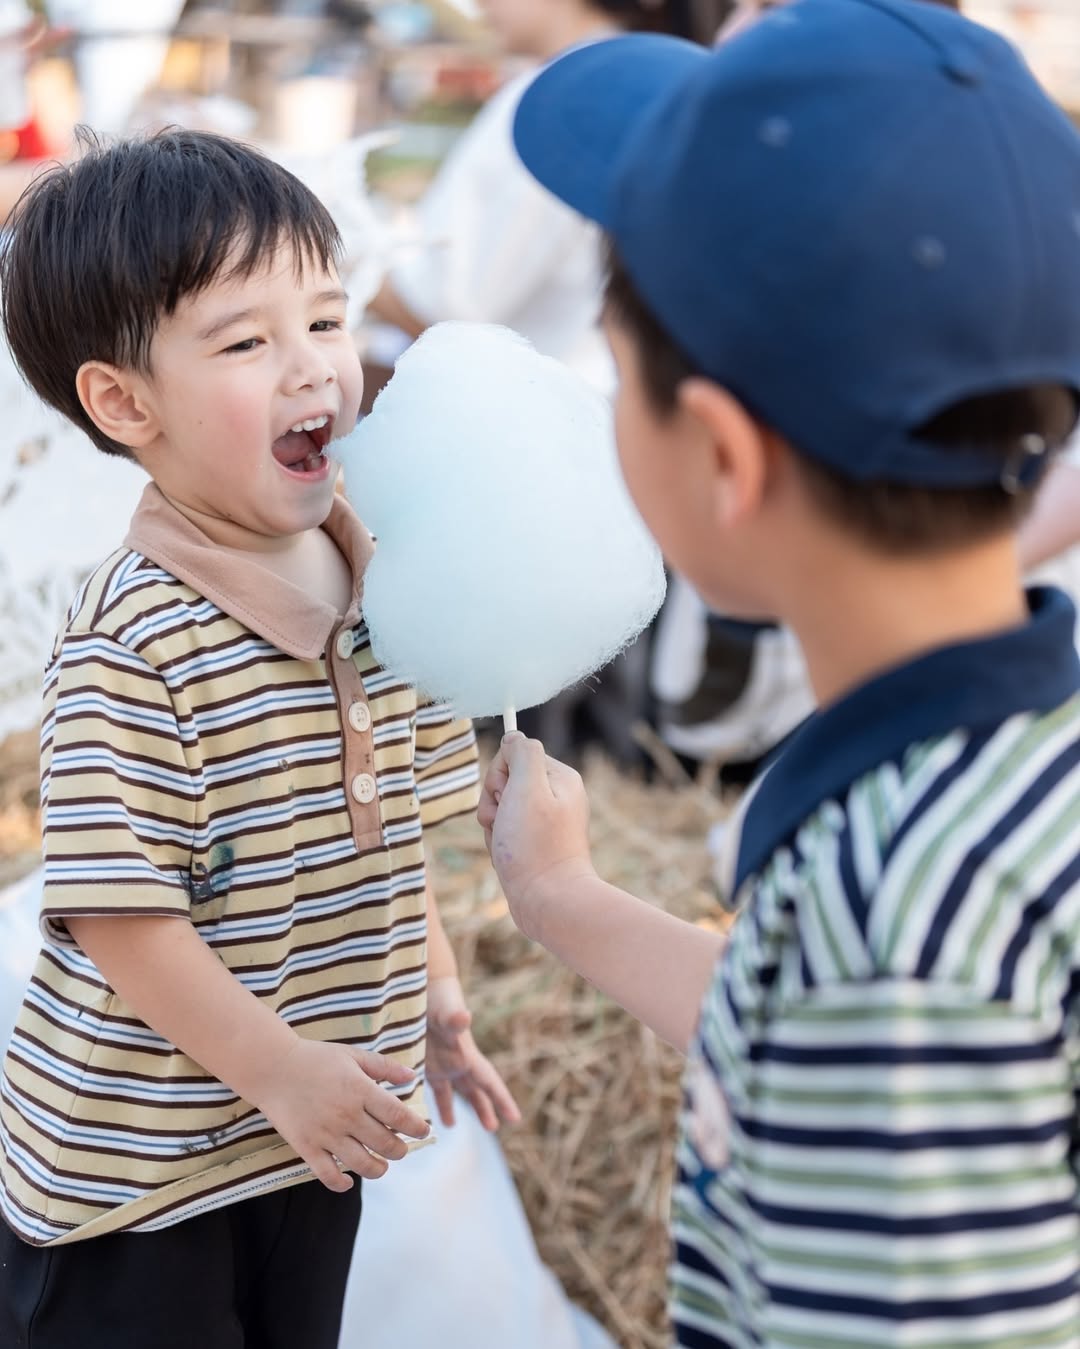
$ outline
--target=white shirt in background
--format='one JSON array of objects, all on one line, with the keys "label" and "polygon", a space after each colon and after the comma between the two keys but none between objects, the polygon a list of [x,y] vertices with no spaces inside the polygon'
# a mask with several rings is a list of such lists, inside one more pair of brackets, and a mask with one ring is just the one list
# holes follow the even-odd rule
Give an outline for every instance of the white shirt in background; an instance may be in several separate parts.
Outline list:
[{"label": "white shirt in background", "polygon": [[22,0],[0,0],[0,131],[10,131],[23,127],[29,119],[29,111],[26,88],[26,56],[22,41],[22,32],[32,21],[33,15]]},{"label": "white shirt in background", "polygon": [[604,273],[599,230],[556,199],[533,179],[518,159],[512,143],[512,123],[517,104],[536,72],[529,72],[508,82],[490,99],[454,147],[418,207],[422,242],[403,256],[391,271],[392,284],[407,307],[426,323],[452,319],[502,323],[527,337],[539,351],[564,362],[609,396],[615,385],[613,362],[599,327]]}]

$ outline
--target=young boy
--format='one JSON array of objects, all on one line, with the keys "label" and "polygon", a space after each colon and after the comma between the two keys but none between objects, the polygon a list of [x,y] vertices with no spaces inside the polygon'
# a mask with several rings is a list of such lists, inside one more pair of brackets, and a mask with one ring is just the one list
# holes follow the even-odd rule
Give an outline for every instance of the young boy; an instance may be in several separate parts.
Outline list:
[{"label": "young boy", "polygon": [[607,325],[622,377],[616,414],[620,458],[632,494],[671,562],[721,611],[788,622],[801,640],[820,710],[796,733],[748,798],[730,892],[742,910],[727,945],[604,883],[592,870],[581,781],[530,740],[509,736],[487,779],[480,817],[518,924],[690,1055],[673,1206],[672,1318],[680,1345],[832,1349],[892,1346],[1080,1346],[1080,677],[1070,604],[1057,591],[1023,593],[1013,533],[1048,460],[1074,426],[1080,387],[1080,139],[1006,43],[950,11],[910,0],[804,0],[770,15],[712,54],[654,38],[594,45],[555,62],[526,95],[515,126],[519,153],[543,184],[605,226],[613,246]]},{"label": "young boy", "polygon": [[447,1123],[451,1078],[489,1126],[516,1113],[505,1087],[472,1041],[451,954],[425,881],[422,828],[473,807],[477,787],[472,727],[428,706],[374,663],[362,617],[362,578],[373,541],[335,491],[328,442],[353,428],[361,395],[360,363],[345,324],[334,223],[298,180],[253,150],[213,136],[175,130],[88,153],[36,182],[17,211],[0,266],[5,332],[27,381],[107,452],[133,457],[151,476],[126,540],[78,592],[46,673],[43,728],[44,944],[4,1065],[0,1121],[0,1345],[50,1349],[106,1345],[334,1349],[361,1196],[348,1173],[374,1179],[429,1129],[417,1111],[429,980],[427,1071]]}]

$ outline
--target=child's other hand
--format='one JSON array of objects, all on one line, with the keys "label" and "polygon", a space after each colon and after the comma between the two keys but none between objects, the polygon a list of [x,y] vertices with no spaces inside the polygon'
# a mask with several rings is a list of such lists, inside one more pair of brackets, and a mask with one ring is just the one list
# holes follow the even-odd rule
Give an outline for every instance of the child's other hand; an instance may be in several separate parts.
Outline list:
[{"label": "child's other hand", "polygon": [[270,1080],[254,1102],[327,1188],[340,1193],[351,1189],[354,1181],[337,1166],[371,1180],[386,1173],[388,1162],[406,1156],[407,1144],[396,1135],[403,1133],[417,1139],[427,1137],[430,1125],[376,1083],[406,1084],[416,1077],[412,1070],[382,1055],[342,1045],[299,1038],[277,1064]]},{"label": "child's other hand", "polygon": [[498,1072],[476,1045],[469,1029],[471,1020],[459,980],[454,976],[433,979],[428,989],[427,1048],[426,1074],[434,1095],[441,1122],[450,1128],[454,1123],[453,1092],[457,1092],[472,1105],[482,1126],[492,1132],[498,1128],[500,1120],[507,1123],[520,1123],[520,1111]]},{"label": "child's other hand", "polygon": [[581,777],[575,770],[546,755],[542,744],[515,732],[506,736],[486,775],[478,815],[491,857],[516,923],[528,935],[540,941],[542,893],[551,884],[558,884],[574,877],[594,874],[588,839],[589,807]]}]

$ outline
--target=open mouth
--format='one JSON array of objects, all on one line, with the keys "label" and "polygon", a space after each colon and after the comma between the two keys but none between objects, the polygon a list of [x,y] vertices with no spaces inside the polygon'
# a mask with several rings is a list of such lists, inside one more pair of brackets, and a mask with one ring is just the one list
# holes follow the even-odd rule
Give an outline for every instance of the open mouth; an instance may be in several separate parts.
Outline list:
[{"label": "open mouth", "polygon": [[290,472],[299,475],[317,474],[323,471],[327,463],[324,451],[331,438],[330,416],[325,415],[298,423],[274,441],[272,448],[273,457],[284,468]]}]

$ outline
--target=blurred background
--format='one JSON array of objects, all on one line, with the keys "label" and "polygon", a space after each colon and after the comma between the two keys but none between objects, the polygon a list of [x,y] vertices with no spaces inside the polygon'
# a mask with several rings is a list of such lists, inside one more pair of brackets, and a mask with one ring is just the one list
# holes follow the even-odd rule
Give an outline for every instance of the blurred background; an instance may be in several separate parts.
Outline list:
[{"label": "blurred background", "polygon": [[[368,406],[402,349],[430,322],[454,317],[507,322],[610,394],[614,377],[597,329],[603,263],[596,233],[538,189],[514,160],[508,134],[514,106],[537,63],[578,41],[640,27],[676,32],[706,44],[755,0],[146,0],[0,0],[0,221],[43,162],[72,155],[78,123],[110,135],[173,122],[254,140],[308,181],[336,215],[346,242],[352,325],[368,371]],[[434,1148],[419,1187],[388,1190],[363,1223],[364,1259],[396,1319],[373,1326],[364,1286],[354,1288],[341,1349],[446,1349],[512,1345],[514,1349],[658,1349],[667,1342],[663,1311],[668,1191],[681,1065],[673,1052],[519,936],[509,921],[473,822],[459,821],[433,839],[432,867],[473,1005],[477,1035],[515,1091],[526,1121],[494,1146],[466,1131],[452,1150]],[[729,921],[718,901],[731,844],[724,824],[754,768],[813,706],[799,653],[782,629],[725,622],[676,579],[658,627],[598,680],[535,713],[526,726],[582,765],[591,791],[597,864],[609,879],[705,926]],[[38,858],[37,721],[42,666],[78,580],[120,541],[144,480],[132,465],[103,456],[31,396],[0,346],[0,951],[0,1007],[18,997],[35,934],[33,885]],[[1080,0],[965,0],[965,12],[1017,42],[1049,91],[1080,124]],[[420,1224],[431,1243],[418,1298],[414,1260]],[[413,1316],[430,1308],[432,1337],[395,1302],[394,1268]],[[1031,549],[1033,564],[1060,550],[1057,542]],[[563,1291],[596,1320],[567,1311]],[[474,1220],[461,1238],[463,1203]]]}]

